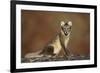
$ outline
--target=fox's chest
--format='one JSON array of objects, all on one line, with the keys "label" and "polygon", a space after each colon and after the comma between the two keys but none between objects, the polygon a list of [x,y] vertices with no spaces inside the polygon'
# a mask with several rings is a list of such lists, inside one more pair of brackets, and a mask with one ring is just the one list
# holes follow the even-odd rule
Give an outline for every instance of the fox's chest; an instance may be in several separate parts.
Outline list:
[{"label": "fox's chest", "polygon": [[67,36],[62,33],[60,35],[60,41],[62,45],[66,48],[67,48],[68,43],[69,39],[69,35],[71,34],[68,34]]}]

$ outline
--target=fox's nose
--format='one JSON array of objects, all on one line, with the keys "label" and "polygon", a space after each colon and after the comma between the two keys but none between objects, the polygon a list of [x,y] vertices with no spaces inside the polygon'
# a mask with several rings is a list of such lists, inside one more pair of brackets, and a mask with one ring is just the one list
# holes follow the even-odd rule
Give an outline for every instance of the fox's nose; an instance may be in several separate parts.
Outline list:
[{"label": "fox's nose", "polygon": [[67,31],[66,33],[65,31],[65,35],[68,35]]}]

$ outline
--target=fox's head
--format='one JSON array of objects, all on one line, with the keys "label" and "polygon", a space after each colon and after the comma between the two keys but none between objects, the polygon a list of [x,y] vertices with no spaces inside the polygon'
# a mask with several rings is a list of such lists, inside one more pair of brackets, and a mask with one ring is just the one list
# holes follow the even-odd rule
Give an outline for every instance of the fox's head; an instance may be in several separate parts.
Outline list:
[{"label": "fox's head", "polygon": [[61,21],[61,30],[63,31],[64,35],[66,35],[67,36],[71,31],[72,23],[73,22],[69,21],[65,23],[64,21]]}]

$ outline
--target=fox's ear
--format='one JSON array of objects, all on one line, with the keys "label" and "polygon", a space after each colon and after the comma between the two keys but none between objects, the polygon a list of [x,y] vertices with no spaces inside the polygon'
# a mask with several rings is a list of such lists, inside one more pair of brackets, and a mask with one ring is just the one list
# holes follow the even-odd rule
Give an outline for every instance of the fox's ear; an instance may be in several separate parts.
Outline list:
[{"label": "fox's ear", "polygon": [[63,21],[61,21],[61,26],[64,26],[65,22]]},{"label": "fox's ear", "polygon": [[68,25],[72,26],[72,22],[70,21],[68,21]]}]

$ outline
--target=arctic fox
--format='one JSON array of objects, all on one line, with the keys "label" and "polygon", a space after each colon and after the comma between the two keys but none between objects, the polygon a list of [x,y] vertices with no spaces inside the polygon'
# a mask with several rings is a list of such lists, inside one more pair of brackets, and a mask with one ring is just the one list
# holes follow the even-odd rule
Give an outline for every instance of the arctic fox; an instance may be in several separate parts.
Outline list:
[{"label": "arctic fox", "polygon": [[63,54],[67,56],[69,51],[67,48],[67,47],[69,40],[71,31],[72,23],[71,21],[66,22],[66,23],[63,21],[61,21],[61,25],[60,23],[61,27],[61,29],[60,33],[56,35],[55,39],[50,42],[45,48],[37,52],[33,53],[29,53],[25,55],[25,58],[32,58],[37,57],[41,57],[45,55],[46,57],[46,55],[51,57],[52,56],[58,56],[58,55],[62,49],[62,47],[64,52],[66,52]]}]

